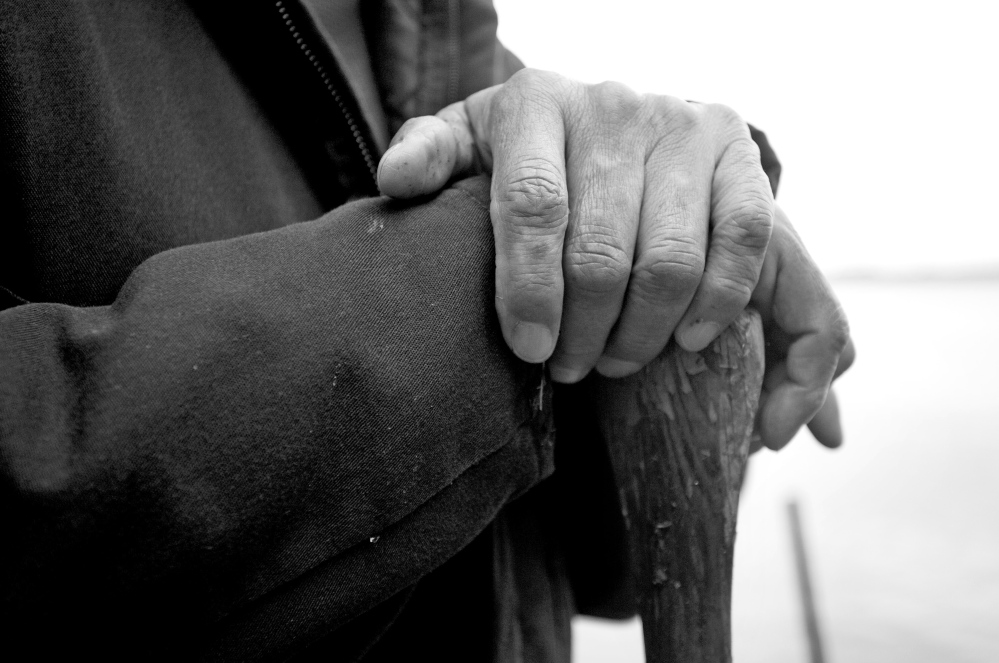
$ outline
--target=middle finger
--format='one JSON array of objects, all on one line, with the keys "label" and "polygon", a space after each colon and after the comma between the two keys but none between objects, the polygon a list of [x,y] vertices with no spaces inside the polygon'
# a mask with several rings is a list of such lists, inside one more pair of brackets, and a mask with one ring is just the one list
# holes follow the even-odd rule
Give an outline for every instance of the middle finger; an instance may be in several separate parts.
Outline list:
[{"label": "middle finger", "polygon": [[610,378],[633,374],[662,351],[692,299],[703,274],[708,236],[712,166],[708,152],[693,145],[691,150],[674,144],[654,151],[650,156],[645,171],[645,184],[634,263],[622,313],[597,366],[598,372]]},{"label": "middle finger", "polygon": [[621,310],[629,280],[638,230],[643,188],[643,135],[626,121],[637,114],[640,98],[624,86],[604,84],[592,90],[590,103],[595,118],[615,118],[619,123],[586,122],[585,129],[567,134],[566,169],[570,200],[570,213],[563,258],[565,289],[561,333],[550,367],[552,378],[560,382],[575,382],[584,377],[597,362]]}]

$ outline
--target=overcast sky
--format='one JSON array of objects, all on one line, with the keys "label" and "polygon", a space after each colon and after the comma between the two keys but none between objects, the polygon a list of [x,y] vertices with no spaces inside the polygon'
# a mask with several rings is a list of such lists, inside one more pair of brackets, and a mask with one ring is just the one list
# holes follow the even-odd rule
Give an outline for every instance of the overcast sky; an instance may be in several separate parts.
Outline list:
[{"label": "overcast sky", "polygon": [[827,272],[999,269],[999,58],[999,2],[951,0],[945,3],[842,0],[824,3],[781,0],[656,1],[644,0],[497,0],[501,39],[530,66],[553,70],[583,81],[619,80],[640,91],[725,103],[768,134],[785,168],[778,199],[804,237],[811,252]]}]

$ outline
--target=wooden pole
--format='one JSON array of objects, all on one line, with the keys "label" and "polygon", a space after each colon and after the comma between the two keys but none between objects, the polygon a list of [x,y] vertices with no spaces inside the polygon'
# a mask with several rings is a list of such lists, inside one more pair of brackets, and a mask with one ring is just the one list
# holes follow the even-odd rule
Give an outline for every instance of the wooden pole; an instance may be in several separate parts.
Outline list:
[{"label": "wooden pole", "polygon": [[714,343],[700,353],[687,353],[671,342],[661,356],[636,375],[620,380],[601,380],[597,388],[601,425],[610,448],[633,559],[648,663],[728,663],[731,659],[730,607],[733,553],[738,502],[763,376],[763,337],[759,315],[747,310]]},{"label": "wooden pole", "polygon": [[800,596],[802,604],[806,635],[809,648],[811,663],[824,663],[825,659],[819,624],[812,587],[798,504],[795,500],[787,504],[792,537],[792,542]]}]

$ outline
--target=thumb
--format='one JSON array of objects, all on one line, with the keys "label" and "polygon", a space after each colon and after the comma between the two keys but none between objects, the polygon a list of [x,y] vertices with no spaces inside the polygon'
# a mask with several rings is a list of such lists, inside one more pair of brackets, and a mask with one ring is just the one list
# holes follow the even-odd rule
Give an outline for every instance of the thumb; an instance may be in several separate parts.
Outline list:
[{"label": "thumb", "polygon": [[433,193],[443,188],[451,180],[483,172],[484,170],[465,102],[458,102],[445,108],[433,116],[422,116],[408,120],[395,135],[379,164],[377,175],[378,186],[382,194],[395,198],[405,199]]}]

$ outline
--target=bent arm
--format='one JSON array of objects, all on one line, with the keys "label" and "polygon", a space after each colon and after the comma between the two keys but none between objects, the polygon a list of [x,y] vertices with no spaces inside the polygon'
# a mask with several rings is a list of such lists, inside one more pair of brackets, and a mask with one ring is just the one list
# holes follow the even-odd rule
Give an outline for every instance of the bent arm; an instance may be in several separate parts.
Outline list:
[{"label": "bent arm", "polygon": [[[78,308],[55,304],[26,304],[0,312],[0,435],[6,539],[3,549],[3,619],[24,632],[75,622],[86,637],[120,636],[129,629],[205,642],[218,620],[253,621],[254,606],[343,557],[360,570],[375,556],[387,572],[361,586],[364,596],[343,595],[285,605],[285,622],[328,627],[385,599],[458,550],[510,499],[551,470],[540,369],[521,364],[506,350],[492,314],[492,250],[484,181],[464,183],[414,208],[376,199],[342,207],[316,221],[222,242],[178,248],[152,257],[135,270],[110,307]],[[458,518],[445,539],[391,544],[399,523],[435,521],[428,508]],[[465,502],[440,506],[441,497],[462,488],[462,478],[495,461],[499,479]]]}]

